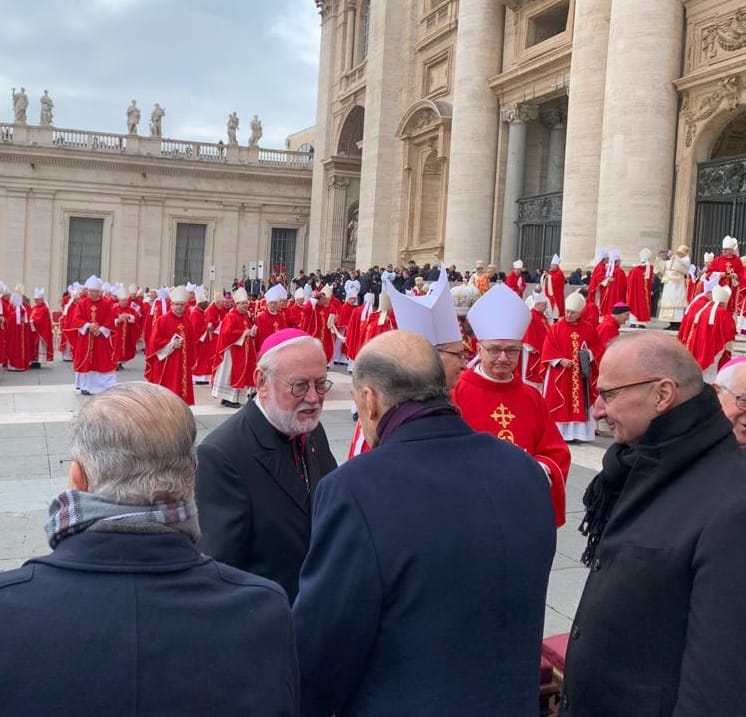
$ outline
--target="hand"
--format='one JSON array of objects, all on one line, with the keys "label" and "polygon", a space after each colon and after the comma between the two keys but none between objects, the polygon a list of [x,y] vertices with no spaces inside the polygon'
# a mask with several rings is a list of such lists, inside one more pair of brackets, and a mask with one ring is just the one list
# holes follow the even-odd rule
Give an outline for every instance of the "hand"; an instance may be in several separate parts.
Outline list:
[{"label": "hand", "polygon": [[249,334],[252,338],[256,336],[257,332],[257,328],[256,326],[252,326],[249,330]]},{"label": "hand", "polygon": [[175,349],[181,348],[183,344],[183,340],[181,336],[175,336],[173,340],[173,345]]},{"label": "hand", "polygon": [[572,368],[574,364],[575,363],[571,360],[567,359],[561,359],[560,361],[560,365],[564,368]]}]

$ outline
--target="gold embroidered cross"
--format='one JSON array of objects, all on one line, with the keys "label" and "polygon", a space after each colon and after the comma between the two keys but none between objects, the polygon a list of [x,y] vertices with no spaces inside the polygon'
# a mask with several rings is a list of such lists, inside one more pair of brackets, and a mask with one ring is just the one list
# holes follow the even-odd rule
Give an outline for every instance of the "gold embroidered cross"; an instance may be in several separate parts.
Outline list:
[{"label": "gold embroidered cross", "polygon": [[517,417],[511,413],[508,407],[501,403],[493,412],[490,417],[501,425],[504,430],[507,426]]}]

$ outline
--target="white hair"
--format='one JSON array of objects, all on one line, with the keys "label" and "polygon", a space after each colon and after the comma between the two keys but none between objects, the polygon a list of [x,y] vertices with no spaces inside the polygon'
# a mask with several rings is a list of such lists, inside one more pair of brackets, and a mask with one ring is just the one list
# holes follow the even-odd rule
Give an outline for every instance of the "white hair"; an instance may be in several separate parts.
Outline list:
[{"label": "white hair", "polygon": [[736,382],[738,372],[739,374],[739,369],[746,369],[746,362],[742,363],[738,363],[725,367],[719,371],[714,382],[719,386],[721,386],[729,390],[734,390],[734,385]]}]

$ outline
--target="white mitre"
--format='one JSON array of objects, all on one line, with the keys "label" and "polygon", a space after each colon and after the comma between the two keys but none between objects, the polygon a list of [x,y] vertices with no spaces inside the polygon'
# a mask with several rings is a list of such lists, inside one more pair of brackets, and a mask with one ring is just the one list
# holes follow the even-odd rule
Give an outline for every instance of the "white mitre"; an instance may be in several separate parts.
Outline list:
[{"label": "white mitre", "polygon": [[530,311],[523,300],[511,289],[504,284],[498,283],[478,299],[466,316],[477,338],[479,341],[496,339],[517,340],[522,339],[530,321]]}]

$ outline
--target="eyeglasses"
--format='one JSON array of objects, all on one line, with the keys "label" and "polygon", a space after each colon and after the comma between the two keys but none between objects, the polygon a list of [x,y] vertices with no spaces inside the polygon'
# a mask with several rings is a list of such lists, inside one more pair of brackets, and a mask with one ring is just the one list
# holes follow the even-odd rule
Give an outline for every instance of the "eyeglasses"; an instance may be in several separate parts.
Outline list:
[{"label": "eyeglasses", "polygon": [[741,410],[746,410],[746,394],[736,394],[725,386],[720,385],[719,388],[725,391],[734,397],[735,401],[736,407]]},{"label": "eyeglasses", "polygon": [[652,378],[645,380],[636,382],[608,389],[598,389],[598,396],[603,402],[608,404],[614,400],[620,391],[630,388],[648,384],[663,380],[660,378]]},{"label": "eyeglasses", "polygon": [[438,348],[436,350],[440,353],[447,354],[458,358],[459,360],[464,361],[468,359],[469,357],[467,353],[463,351],[459,352]]},{"label": "eyeglasses", "polygon": [[305,381],[299,381],[291,383],[283,382],[289,388],[292,395],[297,398],[301,398],[306,396],[312,385],[318,395],[324,395],[330,390],[334,383],[329,379],[324,379],[313,382]]},{"label": "eyeglasses", "polygon": [[516,358],[521,352],[522,348],[512,347],[505,348],[493,346],[486,346],[480,342],[481,348],[487,353],[489,357],[494,359],[499,358],[500,355],[504,353],[507,358],[512,359]]}]

